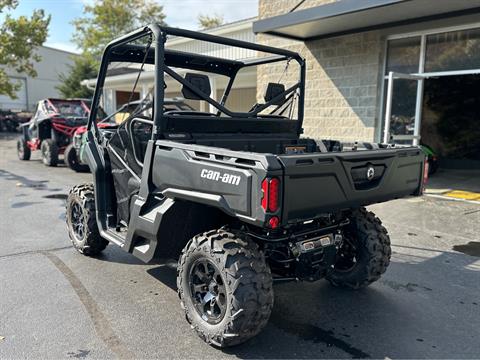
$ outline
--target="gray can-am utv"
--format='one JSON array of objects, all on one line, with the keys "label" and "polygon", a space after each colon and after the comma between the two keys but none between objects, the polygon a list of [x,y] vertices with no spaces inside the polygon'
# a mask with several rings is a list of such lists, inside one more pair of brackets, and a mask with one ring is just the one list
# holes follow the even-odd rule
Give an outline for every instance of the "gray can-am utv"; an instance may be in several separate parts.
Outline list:
[{"label": "gray can-am utv", "polygon": [[[305,61],[295,52],[184,30],[150,25],[116,40],[108,45],[103,56],[88,126],[87,159],[93,174],[93,183],[75,186],[70,192],[67,203],[67,221],[69,234],[75,249],[86,255],[97,255],[111,242],[146,262],[161,258],[178,258],[177,285],[181,303],[189,323],[207,343],[222,347],[241,343],[259,333],[268,321],[273,305],[273,281],[326,279],[334,285],[357,289],[378,280],[388,267],[391,253],[389,236],[378,218],[362,206],[403,197],[420,195],[426,178],[423,153],[419,147],[396,147],[384,144],[367,144],[348,147],[337,141],[318,141],[301,137],[304,113]],[[94,122],[109,64],[134,63],[138,73],[132,92],[147,65],[154,73],[153,112],[138,112],[116,127],[100,130]],[[263,66],[270,70],[261,73],[271,79],[260,102],[240,111],[228,107],[238,73]],[[185,37],[208,43],[215,51],[216,57],[165,49],[167,36]],[[165,93],[172,82],[179,84],[183,95],[189,101],[200,103],[203,110],[170,110],[164,106]],[[212,85],[212,78],[226,78],[224,91],[218,100]],[[231,60],[232,49],[240,49],[240,55],[251,54],[246,60]]]}]

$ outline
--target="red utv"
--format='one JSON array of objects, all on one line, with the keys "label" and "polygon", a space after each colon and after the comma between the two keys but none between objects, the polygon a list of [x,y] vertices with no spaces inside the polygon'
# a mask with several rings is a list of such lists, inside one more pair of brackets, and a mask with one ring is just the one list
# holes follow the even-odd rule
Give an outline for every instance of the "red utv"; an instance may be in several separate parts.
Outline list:
[{"label": "red utv", "polygon": [[90,107],[87,101],[82,99],[77,99],[67,100],[50,98],[39,101],[35,112],[30,122],[21,125],[22,133],[22,137],[18,140],[17,145],[18,156],[20,160],[29,160],[31,155],[31,151],[41,150],[43,163],[48,166],[56,166],[60,155],[64,154],[67,147],[72,142],[72,138],[76,130],[87,123]]}]

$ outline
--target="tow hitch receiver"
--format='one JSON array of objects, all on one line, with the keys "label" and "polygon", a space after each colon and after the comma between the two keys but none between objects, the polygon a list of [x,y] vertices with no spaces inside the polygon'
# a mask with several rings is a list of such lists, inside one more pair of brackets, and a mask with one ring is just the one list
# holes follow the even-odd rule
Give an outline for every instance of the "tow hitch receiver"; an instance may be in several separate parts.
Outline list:
[{"label": "tow hitch receiver", "polygon": [[[304,253],[320,248],[332,245],[334,245],[336,241],[336,237],[334,238],[333,234],[330,234],[326,235],[322,235],[322,236],[307,240],[299,242],[296,244],[297,248],[300,253]],[[341,235],[337,235],[340,237],[338,241],[341,241]]]},{"label": "tow hitch receiver", "polygon": [[296,257],[297,267],[297,277],[313,281],[323,277],[330,270],[332,265],[335,263],[337,248],[341,245],[343,238],[340,233],[336,234],[330,233],[306,240],[300,241],[292,245],[292,254]]}]

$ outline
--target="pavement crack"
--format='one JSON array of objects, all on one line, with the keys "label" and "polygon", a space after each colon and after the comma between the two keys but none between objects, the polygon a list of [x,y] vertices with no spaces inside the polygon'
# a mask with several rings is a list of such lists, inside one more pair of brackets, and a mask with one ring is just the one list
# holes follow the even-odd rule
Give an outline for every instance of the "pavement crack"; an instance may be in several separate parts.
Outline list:
[{"label": "pavement crack", "polygon": [[46,256],[53,264],[64,276],[70,284],[84,306],[90,317],[97,334],[101,339],[116,356],[121,359],[128,359],[135,358],[134,354],[125,346],[113,330],[108,320],[101,311],[93,298],[77,276],[74,273],[59,257],[50,251],[43,251],[42,254]]},{"label": "pavement crack", "polygon": [[0,259],[8,258],[13,257],[23,256],[35,254],[42,254],[47,251],[52,252],[59,251],[67,249],[71,249],[71,246],[67,246],[63,247],[59,247],[50,249],[34,250],[31,250],[20,252],[2,255],[0,255]]},{"label": "pavement crack", "polygon": [[399,283],[395,281],[391,280],[383,279],[379,282],[387,286],[396,291],[400,290],[404,290],[408,292],[413,292],[419,289],[421,289],[427,291],[432,291],[432,289],[428,287],[414,283],[409,282],[405,284]]}]

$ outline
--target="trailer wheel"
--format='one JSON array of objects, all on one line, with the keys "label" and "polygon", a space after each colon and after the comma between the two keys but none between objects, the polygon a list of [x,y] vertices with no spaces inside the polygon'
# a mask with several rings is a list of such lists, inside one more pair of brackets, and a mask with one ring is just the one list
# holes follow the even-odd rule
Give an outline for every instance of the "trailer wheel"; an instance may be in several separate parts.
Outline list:
[{"label": "trailer wheel", "polygon": [[66,206],[66,219],[69,236],[75,249],[85,255],[93,256],[98,254],[104,250],[109,242],[100,236],[96,220],[94,189],[93,184],[88,183],[80,185],[74,186],[71,190],[68,196]]},{"label": "trailer wheel", "polygon": [[20,160],[22,160],[26,161],[30,159],[31,155],[31,151],[26,142],[25,139],[21,138],[17,140],[17,153]]},{"label": "trailer wheel", "polygon": [[270,316],[274,301],[271,273],[263,254],[255,243],[245,236],[221,229],[200,234],[191,239],[184,249],[179,261],[177,273],[177,285],[182,307],[185,311],[187,321],[202,339],[209,344],[220,347],[226,347],[242,343],[259,333],[266,325]]},{"label": "trailer wheel", "polygon": [[78,157],[76,148],[71,144],[70,143],[65,150],[64,155],[64,159],[67,166],[71,169],[77,172],[85,172],[89,170],[88,166],[84,164],[81,164]]},{"label": "trailer wheel", "polygon": [[51,167],[57,166],[58,162],[59,151],[57,146],[55,142],[51,139],[47,139],[43,141],[42,142],[41,147],[41,151],[43,163],[47,166],[53,166]]},{"label": "trailer wheel", "polygon": [[357,289],[365,287],[379,279],[389,266],[391,254],[390,239],[386,229],[381,225],[381,221],[371,212],[370,213],[363,207],[354,211],[350,219],[351,223],[346,229],[344,233],[344,240],[342,246],[339,250],[333,271],[327,276],[327,280],[335,286]]}]

